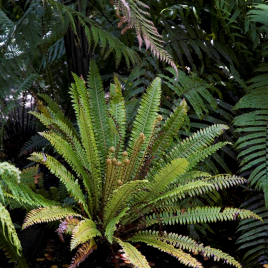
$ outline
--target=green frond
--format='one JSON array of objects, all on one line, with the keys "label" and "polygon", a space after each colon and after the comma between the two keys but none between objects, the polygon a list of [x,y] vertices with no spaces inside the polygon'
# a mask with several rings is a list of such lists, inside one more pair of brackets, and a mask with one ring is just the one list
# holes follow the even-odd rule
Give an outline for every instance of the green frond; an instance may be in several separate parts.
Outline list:
[{"label": "green frond", "polygon": [[50,110],[53,115],[54,118],[58,120],[58,122],[60,122],[64,124],[66,129],[69,128],[68,133],[71,133],[67,136],[75,136],[76,139],[79,139],[78,133],[77,132],[73,126],[73,125],[69,119],[67,119],[62,110],[57,103],[52,100],[48,95],[44,94],[38,94],[38,96],[42,98],[47,103]]},{"label": "green frond", "polygon": [[208,182],[213,185],[211,186],[213,187],[209,187],[210,189],[214,189],[218,191],[221,189],[225,189],[231,187],[242,184],[244,184],[248,181],[242,177],[240,177],[233,175],[217,175],[211,177],[206,180]]},{"label": "green frond", "polygon": [[9,262],[13,262],[16,263],[17,267],[22,268],[29,268],[28,264],[23,255],[18,255],[17,250],[17,249],[12,243],[10,239],[7,239],[3,236],[1,228],[0,229],[0,249],[2,249],[9,260]]},{"label": "green frond", "polygon": [[161,193],[165,191],[170,184],[180,175],[186,171],[188,164],[188,162],[184,159],[175,159],[161,169],[155,174],[153,174],[153,176],[149,173],[147,178],[150,182],[151,183],[147,186],[148,190],[148,191],[141,193],[138,202],[142,200],[146,200],[148,198],[152,198],[158,197]]},{"label": "green frond", "polygon": [[[260,110],[259,109],[248,113],[240,115],[234,119],[233,124],[237,127],[236,131],[242,134],[239,138],[236,144],[236,148],[240,151],[237,158],[241,159],[241,172],[251,171],[251,173],[248,180],[252,186],[253,184],[258,188],[263,190],[265,194],[266,205],[268,206],[268,179],[266,171],[268,167],[267,158],[267,149],[268,139],[267,133],[268,129],[267,126],[267,122],[268,110],[264,109]],[[245,107],[250,105],[247,103]]]},{"label": "green frond", "polygon": [[201,268],[203,267],[201,263],[199,262],[193,257],[190,254],[186,253],[180,249],[177,249],[172,245],[162,241],[160,239],[156,239],[147,235],[134,235],[130,240],[134,242],[143,242],[150,246],[154,247],[173,256],[186,266],[197,268]]},{"label": "green frond", "polygon": [[262,266],[263,263],[268,263],[268,256],[267,252],[268,244],[267,246],[268,224],[268,213],[265,204],[264,195],[256,195],[248,200],[242,204],[242,207],[251,210],[259,215],[263,219],[263,223],[255,219],[245,219],[240,222],[237,231],[239,235],[237,242],[239,246],[238,250],[240,253],[245,252],[242,260],[244,264],[248,267],[253,267],[258,265]]},{"label": "green frond", "polygon": [[86,211],[89,217],[91,217],[90,213],[89,213],[87,204],[86,204],[84,195],[80,188],[79,184],[77,179],[75,180],[72,174],[58,161],[54,158],[48,155],[45,155],[45,160],[43,154],[39,153],[32,153],[32,156],[28,159],[44,164],[49,168],[52,174],[55,174],[66,187],[68,191],[74,198],[76,200],[83,205],[84,210]]},{"label": "green frond", "polygon": [[187,113],[187,105],[184,99],[175,109],[173,113],[171,113],[169,117],[165,122],[163,126],[160,130],[157,139],[153,145],[151,152],[152,155],[159,154],[160,156],[164,149],[168,148],[171,144],[175,135],[177,135],[179,130],[183,124],[185,117]]},{"label": "green frond", "polygon": [[217,104],[214,98],[210,91],[216,91],[216,89],[198,76],[194,74],[191,76],[186,75],[183,71],[179,70],[178,73],[178,77],[175,77],[176,75],[171,68],[165,68],[175,76],[172,78],[164,75],[159,75],[163,80],[164,83],[181,98],[185,98],[188,104],[188,105],[192,106],[195,112],[200,119],[209,112],[207,108],[207,104],[211,106],[215,111],[217,108]]},{"label": "green frond", "polygon": [[[21,182],[21,173],[16,167],[6,162],[2,162],[4,163],[0,163],[0,177],[1,181],[0,192],[0,200],[4,203],[6,198],[8,198],[15,201],[21,206],[31,207],[32,208],[40,206],[48,206],[55,205],[56,203],[47,199],[40,195],[35,193],[28,187],[26,183]],[[22,176],[22,179],[25,179],[25,172]],[[2,184],[6,185],[5,187],[1,188]],[[33,176],[32,178],[33,182],[34,180]]]},{"label": "green frond", "polygon": [[112,219],[110,221],[107,225],[105,231],[105,236],[106,236],[108,241],[112,244],[113,242],[113,236],[116,229],[116,225],[118,224],[121,219],[126,213],[130,208],[126,208],[122,210],[117,217],[115,217]]},{"label": "green frond", "polygon": [[129,243],[128,242],[124,242],[118,238],[114,238],[118,244],[122,247],[126,255],[130,261],[134,266],[135,267],[145,268],[149,268],[150,266],[145,257],[133,246]]},{"label": "green frond", "polygon": [[194,208],[190,208],[186,211],[182,210],[178,210],[175,214],[174,212],[170,213],[165,211],[158,214],[153,214],[146,217],[144,223],[146,226],[150,226],[156,223],[167,224],[167,225],[178,224],[188,224],[203,223],[220,221],[229,220],[234,220],[238,218],[244,219],[249,218],[254,218],[259,220],[263,220],[259,216],[252,212],[248,210],[239,209],[235,208],[226,208],[221,212],[221,207],[198,207]]},{"label": "green frond", "polygon": [[104,208],[104,225],[107,226],[107,225],[111,219],[115,217],[119,214],[121,210],[129,206],[131,199],[132,199],[140,192],[142,188],[147,187],[149,184],[147,180],[137,180],[135,181],[127,182],[121,186],[113,192],[105,207]]},{"label": "green frond", "polygon": [[108,152],[108,149],[112,146],[111,142],[109,118],[107,108],[105,101],[105,97],[101,78],[96,63],[91,59],[90,64],[89,73],[87,82],[88,84],[88,91],[87,91],[90,107],[90,113],[93,125],[93,130],[95,135],[96,143],[99,153],[101,163],[104,167],[106,161],[106,157]]},{"label": "green frond", "polygon": [[[101,186],[100,182],[101,176],[101,172],[100,168],[101,166],[95,138],[93,130],[93,125],[91,119],[88,97],[86,93],[86,89],[84,85],[84,81],[80,79],[76,76],[74,76],[76,80],[76,85],[73,84],[71,90],[71,96],[73,100],[73,105],[76,115],[81,137],[81,142],[83,146],[86,157],[85,158],[87,164],[83,164],[85,169],[88,169],[91,174],[91,179],[85,183],[90,184],[91,195],[89,195],[90,203],[93,204],[94,202],[94,207],[97,209],[99,205],[99,197],[101,190]],[[93,210],[93,205],[91,205],[90,209]]]},{"label": "green frond", "polygon": [[[21,254],[22,249],[21,244],[18,238],[16,231],[9,213],[1,203],[0,204],[0,225],[2,230],[0,232],[0,236],[3,236],[6,241],[10,241],[10,242],[16,249],[16,254],[20,256]],[[1,243],[0,246],[1,248]]]},{"label": "green frond", "polygon": [[59,220],[68,216],[73,216],[77,217],[82,218],[81,214],[79,214],[75,212],[70,208],[65,208],[53,206],[50,207],[34,209],[27,214],[23,224],[22,229],[25,229],[32,225],[39,223],[49,222]]},{"label": "green frond", "polygon": [[218,249],[210,248],[212,247],[201,245],[203,244],[198,244],[192,239],[186,236],[179,235],[174,233],[167,233],[165,232],[160,235],[159,232],[148,230],[150,231],[142,231],[134,235],[130,240],[133,242],[139,242],[143,241],[139,239],[145,239],[147,238],[168,243],[175,247],[180,249],[189,251],[196,254],[196,253],[200,253],[205,257],[211,257],[216,261],[223,260],[227,263],[239,268],[242,268],[241,264],[238,262],[232,257]]},{"label": "green frond", "polygon": [[20,177],[21,177],[20,180],[21,183],[27,186],[31,189],[35,189],[35,177],[40,177],[38,178],[42,179],[42,173],[39,173],[39,164],[36,165],[28,168],[23,169],[21,174]]},{"label": "green frond", "polygon": [[112,141],[111,143],[116,149],[117,155],[115,157],[120,160],[121,153],[123,149],[125,137],[126,129],[126,112],[125,103],[124,99],[122,95],[122,91],[120,82],[116,76],[114,76],[115,85],[113,84],[110,85],[110,96],[109,109],[109,113],[111,116],[110,120],[111,122],[111,129],[115,129],[111,132],[113,133],[112,137]]},{"label": "green frond", "polygon": [[267,26],[268,26],[267,15],[268,8],[266,4],[264,4],[258,3],[253,6],[254,8],[249,11],[248,15],[250,19],[250,21],[253,21],[265,24]]},{"label": "green frond", "polygon": [[178,199],[184,199],[187,194],[192,197],[192,196],[199,195],[205,192],[211,187],[212,187],[212,184],[207,181],[197,180],[196,181],[190,182],[186,184],[177,186],[177,187],[172,190],[168,191],[163,194],[159,193],[157,198],[152,199],[149,204],[153,204],[157,202],[160,203],[164,203],[162,202],[169,201],[167,202],[173,201],[173,202]]},{"label": "green frond", "polygon": [[198,163],[203,161],[210,156],[223,147],[229,144],[232,144],[229,142],[219,142],[215,144],[207,147],[200,151],[195,153],[196,154],[191,155],[187,160],[190,164],[189,163],[188,170],[189,170],[193,169]]},{"label": "green frond", "polygon": [[216,138],[220,135],[223,134],[224,130],[228,129],[228,126],[221,124],[216,124],[209,127],[203,129],[197,132],[190,137],[185,139],[185,140],[178,145],[173,148],[169,154],[167,154],[168,161],[170,161],[176,158],[188,158],[196,153],[205,149],[214,142],[215,138]]},{"label": "green frond", "polygon": [[48,140],[49,140],[51,144],[52,144],[59,154],[63,156],[63,157],[66,161],[72,168],[75,172],[77,176],[78,177],[82,178],[86,188],[90,193],[91,189],[88,178],[90,175],[85,171],[84,166],[79,155],[83,156],[85,152],[76,153],[70,143],[63,138],[58,134],[54,132],[50,131],[49,132],[45,132],[39,133]]},{"label": "green frond", "polygon": [[[161,92],[161,80],[157,77],[150,85],[143,97],[141,101],[140,106],[134,121],[128,149],[130,155],[132,154],[136,140],[137,140],[141,133],[143,133],[145,137],[145,140],[141,146],[140,151],[138,155],[140,159],[135,166],[140,166],[147,152],[146,148],[147,148],[152,138],[155,127],[157,117],[157,113],[159,108]],[[139,172],[139,169],[134,172]],[[128,178],[131,179],[131,177]]]},{"label": "green frond", "polygon": [[73,229],[70,247],[71,249],[72,250],[78,246],[80,244],[82,244],[97,236],[101,236],[101,234],[99,230],[97,229],[96,225],[92,220],[86,219],[81,221],[80,221],[78,225]]}]

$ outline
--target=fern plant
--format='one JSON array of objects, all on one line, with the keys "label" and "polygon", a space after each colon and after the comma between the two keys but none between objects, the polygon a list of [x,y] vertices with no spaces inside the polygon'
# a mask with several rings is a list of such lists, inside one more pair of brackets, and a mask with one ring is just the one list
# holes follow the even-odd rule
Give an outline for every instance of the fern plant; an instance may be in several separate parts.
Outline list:
[{"label": "fern plant", "polygon": [[7,207],[14,208],[22,207],[28,209],[56,204],[56,202],[50,201],[40,195],[37,194],[32,191],[38,171],[38,166],[29,168],[21,171],[12,165],[6,162],[2,162],[0,165],[0,249],[4,250],[6,255],[9,259],[9,262],[16,262],[19,268],[27,268],[29,267],[25,259],[22,254],[22,248],[8,210]]},{"label": "fern plant", "polygon": [[45,165],[57,176],[77,203],[73,208],[58,206],[40,207],[29,212],[23,225],[23,229],[38,223],[62,220],[57,231],[61,237],[65,234],[71,234],[71,250],[79,248],[69,268],[77,267],[101,243],[121,246],[130,262],[136,267],[149,267],[147,260],[131,243],[142,242],[170,254],[189,267],[203,267],[201,263],[184,250],[223,260],[236,267],[242,267],[235,259],[219,250],[204,246],[185,236],[155,230],[155,225],[187,224],[204,223],[242,218],[261,218],[249,211],[234,208],[206,207],[191,207],[184,209],[180,205],[180,200],[246,182],[243,178],[227,175],[213,176],[195,169],[197,163],[228,143],[221,142],[214,144],[214,139],[223,133],[227,126],[219,124],[203,129],[184,141],[175,142],[173,137],[177,137],[186,115],[187,106],[184,100],[177,106],[163,124],[162,116],[158,114],[161,95],[161,81],[158,77],[153,81],[142,98],[132,129],[129,140],[127,140],[125,105],[119,82],[110,86],[110,101],[106,104],[102,83],[96,63],[91,61],[89,74],[87,82],[75,75],[70,92],[76,116],[79,132],[75,129],[70,121],[65,118],[60,108],[47,95],[41,95],[47,105],[40,102],[38,106],[39,111],[32,112],[49,130],[39,133],[48,140],[63,158],[68,167],[50,155],[36,152],[31,155],[30,159]]},{"label": "fern plant", "polygon": [[267,227],[268,223],[268,216],[267,209],[265,206],[265,202],[263,194],[256,194],[243,203],[241,207],[249,209],[263,218],[263,222],[257,221],[253,219],[246,219],[241,221],[237,231],[240,235],[237,241],[239,246],[237,251],[244,252],[242,262],[248,267],[267,267],[263,265],[268,263],[268,240],[267,242],[268,231]]}]

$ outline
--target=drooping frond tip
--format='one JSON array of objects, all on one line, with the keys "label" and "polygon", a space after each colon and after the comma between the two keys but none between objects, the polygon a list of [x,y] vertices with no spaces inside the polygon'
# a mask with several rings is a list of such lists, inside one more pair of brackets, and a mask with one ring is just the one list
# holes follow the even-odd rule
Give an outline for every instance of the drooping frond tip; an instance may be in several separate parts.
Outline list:
[{"label": "drooping frond tip", "polygon": [[146,18],[150,16],[150,14],[142,9],[143,8],[149,9],[149,6],[138,0],[131,1],[121,0],[111,0],[116,8],[116,13],[120,20],[117,27],[121,28],[125,24],[126,24],[120,33],[124,34],[128,29],[135,28],[136,33],[139,44],[140,49],[144,41],[147,51],[150,47],[150,49],[155,56],[162,61],[164,61],[171,65],[175,70],[178,75],[178,71],[176,65],[171,56],[163,47],[163,38],[158,32],[152,21]]}]

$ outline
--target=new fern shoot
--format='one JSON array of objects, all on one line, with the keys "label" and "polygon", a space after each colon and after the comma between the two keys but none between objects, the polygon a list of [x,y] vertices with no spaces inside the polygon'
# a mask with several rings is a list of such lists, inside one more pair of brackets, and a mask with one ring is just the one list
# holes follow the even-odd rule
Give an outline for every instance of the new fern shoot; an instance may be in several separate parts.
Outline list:
[{"label": "new fern shoot", "polygon": [[204,267],[193,256],[185,251],[199,253],[217,260],[222,260],[236,267],[242,267],[235,259],[219,250],[200,245],[188,237],[175,234],[157,231],[157,225],[208,223],[218,221],[250,218],[261,219],[250,211],[233,208],[207,207],[192,207],[185,210],[180,205],[181,201],[187,198],[246,182],[243,178],[229,175],[220,175],[214,176],[196,169],[198,163],[226,144],[226,142],[214,143],[215,138],[222,134],[228,127],[224,125],[214,125],[198,132],[186,140],[177,143],[174,139],[182,125],[187,111],[186,103],[183,99],[163,124],[159,110],[161,91],[161,81],[158,77],[152,82],[142,99],[130,133],[127,133],[125,105],[119,81],[115,77],[115,84],[110,85],[110,100],[106,103],[102,82],[96,63],[91,60],[87,86],[83,79],[74,75],[75,83],[71,85],[70,93],[78,127],[78,132],[55,103],[47,95],[40,95],[48,105],[38,104],[38,111],[32,112],[49,130],[39,133],[48,140],[69,166],[68,168],[52,156],[41,153],[32,153],[30,159],[45,165],[59,178],[76,202],[74,207],[64,207],[60,204],[33,209],[26,217],[23,228],[39,223],[61,220],[58,232],[63,240],[65,234],[71,234],[71,250],[78,249],[69,267],[76,268],[102,242],[113,246],[120,245],[131,263],[136,267],[150,267],[146,259],[132,243],[141,242],[170,254],[189,267]]}]

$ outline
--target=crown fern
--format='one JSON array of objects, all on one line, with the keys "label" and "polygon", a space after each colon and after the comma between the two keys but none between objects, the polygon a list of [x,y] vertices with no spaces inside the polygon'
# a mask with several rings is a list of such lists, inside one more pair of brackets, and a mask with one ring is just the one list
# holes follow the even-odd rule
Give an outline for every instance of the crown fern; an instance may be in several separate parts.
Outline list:
[{"label": "crown fern", "polygon": [[224,125],[216,125],[203,129],[184,141],[175,143],[175,139],[186,115],[187,107],[185,99],[178,105],[164,123],[160,124],[162,117],[159,113],[161,90],[161,81],[158,77],[152,82],[143,97],[131,131],[128,136],[126,125],[126,112],[120,84],[117,78],[110,89],[110,98],[106,103],[101,79],[96,64],[91,60],[87,88],[84,80],[74,75],[75,82],[71,87],[70,92],[79,130],[73,128],[72,123],[65,118],[54,102],[44,95],[39,95],[48,105],[39,102],[38,111],[32,112],[49,130],[40,134],[50,141],[53,146],[69,166],[69,168],[64,167],[62,163],[51,156],[40,153],[33,153],[30,159],[45,165],[57,176],[77,203],[71,208],[56,205],[43,207],[33,210],[28,214],[23,225],[24,229],[34,224],[62,219],[62,224],[69,226],[68,231],[59,225],[59,235],[71,233],[71,249],[79,247],[71,263],[70,268],[77,267],[96,248],[98,243],[116,244],[120,245],[131,263],[136,267],[149,267],[147,260],[130,242],[144,242],[175,257],[182,263],[191,267],[202,267],[201,263],[196,260],[190,253],[200,252],[217,260],[221,259],[237,267],[242,267],[234,258],[218,250],[198,244],[189,238],[173,234],[153,232],[145,229],[153,225],[208,223],[218,221],[252,218],[260,220],[258,216],[250,211],[233,208],[207,207],[190,207],[186,210],[180,209],[180,202],[184,199],[246,182],[243,178],[227,175],[212,176],[208,173],[195,170],[196,164],[226,144],[223,142],[214,144],[214,140],[228,127]]}]

